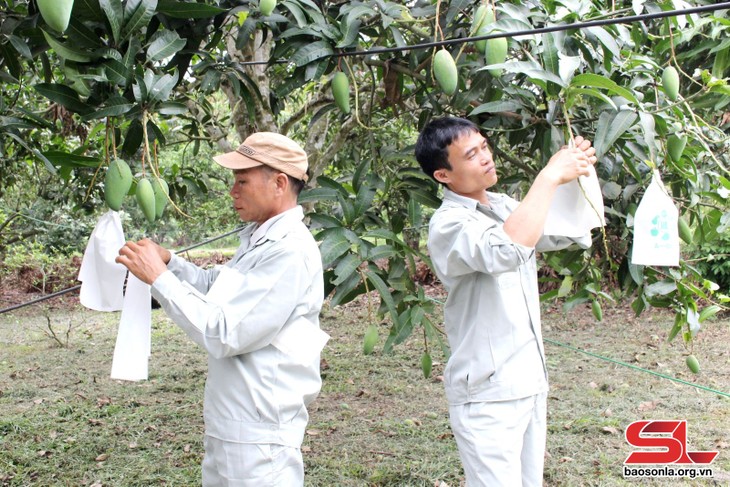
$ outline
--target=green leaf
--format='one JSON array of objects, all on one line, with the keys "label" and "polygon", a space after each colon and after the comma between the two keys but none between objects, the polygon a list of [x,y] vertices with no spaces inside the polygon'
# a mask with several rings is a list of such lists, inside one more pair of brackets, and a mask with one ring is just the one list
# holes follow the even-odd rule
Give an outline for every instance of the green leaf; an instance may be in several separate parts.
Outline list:
[{"label": "green leaf", "polygon": [[401,245],[405,245],[403,241],[392,231],[384,228],[377,228],[365,232],[362,236],[363,239],[382,239],[400,244]]},{"label": "green leaf", "polygon": [[312,228],[322,228],[326,229],[331,228],[338,228],[342,226],[342,223],[336,218],[330,215],[319,213],[311,213],[307,215],[310,219],[312,223]]},{"label": "green leaf", "polygon": [[99,0],[99,5],[105,14],[112,32],[112,37],[115,44],[119,43],[122,26],[124,19],[124,9],[121,0]]},{"label": "green leaf", "polygon": [[311,43],[305,45],[295,52],[290,61],[297,66],[303,66],[315,60],[330,56],[333,52],[331,45],[327,42],[322,40]]},{"label": "green leaf", "polygon": [[654,117],[651,113],[643,112],[639,112],[639,124],[643,132],[645,145],[649,149],[650,155],[650,159],[653,161],[657,160],[656,122]]},{"label": "green leaf", "polygon": [[317,179],[317,183],[322,187],[334,189],[344,197],[348,197],[350,194],[346,188],[341,184],[335,180],[326,176],[319,176]]},{"label": "green leaf", "polygon": [[[541,56],[545,70],[559,77],[560,75],[559,53],[559,49],[557,45],[557,36],[561,34],[545,33],[542,38],[543,50]],[[552,96],[556,96],[559,92],[559,87],[554,84],[548,84],[548,93]]]},{"label": "green leaf", "polygon": [[203,19],[212,17],[227,12],[227,10],[219,7],[198,2],[194,2],[171,0],[159,0],[157,8],[157,11],[173,18],[190,19]]},{"label": "green leaf", "polygon": [[32,54],[28,45],[24,40],[19,37],[15,35],[9,35],[8,38],[9,41],[18,53],[23,57],[29,60],[33,58]]},{"label": "green leaf", "polygon": [[373,187],[363,185],[358,192],[355,199],[354,208],[354,217],[356,218],[362,216],[370,207],[374,199],[377,190]]},{"label": "green leaf", "polygon": [[148,85],[149,101],[158,101],[162,102],[168,99],[172,90],[176,85],[178,81],[178,74],[177,71],[174,75],[168,74],[160,76],[155,75],[155,80],[151,87]]},{"label": "green leaf", "polygon": [[132,75],[132,70],[127,68],[123,63],[114,59],[111,59],[104,62],[103,64],[107,78],[113,83],[124,88],[131,81]]},{"label": "green leaf", "polygon": [[610,52],[612,56],[616,58],[620,58],[621,56],[620,48],[619,47],[614,36],[602,27],[596,27],[588,27],[586,31],[596,37],[606,50]]},{"label": "green leaf", "polygon": [[685,313],[676,313],[674,322],[673,326],[668,335],[668,341],[671,342],[681,330],[686,323]]},{"label": "green leaf", "polygon": [[[394,346],[404,342],[412,333],[414,325],[412,318],[412,308],[407,308],[404,312],[399,315],[391,327],[389,335],[383,347],[383,353],[391,353]],[[393,315],[391,312],[391,318]]]},{"label": "green leaf", "polygon": [[340,13],[345,16],[345,21],[350,22],[354,21],[364,16],[372,17],[378,15],[378,12],[369,6],[360,4],[353,5],[349,3],[344,3]]},{"label": "green leaf", "polygon": [[558,293],[558,297],[562,298],[569,295],[572,291],[573,287],[573,277],[570,275],[566,275],[563,279],[560,287]]},{"label": "green leaf", "polygon": [[133,86],[133,92],[135,99],[139,104],[143,104],[147,102],[148,98],[148,91],[146,83],[145,78],[139,75],[135,75],[135,82]]},{"label": "green leaf", "polygon": [[351,244],[344,234],[344,232],[332,231],[334,232],[328,232],[321,244],[320,249],[323,265],[325,268],[330,266],[334,261],[350,249]]},{"label": "green leaf", "polygon": [[367,260],[374,262],[384,259],[388,259],[398,255],[396,248],[390,245],[380,245],[369,249],[367,256]]},{"label": "green leaf", "polygon": [[635,112],[628,110],[621,110],[617,112],[611,112],[603,111],[599,117],[594,143],[597,158],[600,159],[611,147],[635,122],[638,116]]},{"label": "green leaf", "polygon": [[558,53],[559,51],[556,40],[556,34],[552,33],[545,33],[542,37],[543,50],[541,54],[544,68],[551,73],[559,76],[560,71],[559,68],[559,57]]},{"label": "green leaf", "polygon": [[715,305],[710,306],[706,307],[700,312],[699,317],[699,323],[703,322],[708,319],[713,317],[721,311],[722,311],[722,307]]},{"label": "green leaf", "polygon": [[571,88],[565,91],[566,105],[568,109],[572,108],[578,100],[581,95],[590,96],[598,99],[609,106],[614,110],[618,110],[613,100],[601,92],[595,89],[581,88]]},{"label": "green leaf", "polygon": [[677,287],[674,280],[666,279],[667,280],[658,281],[647,286],[644,291],[647,297],[664,296],[676,291]]},{"label": "green leaf", "polygon": [[361,23],[359,19],[350,20],[349,16],[345,25],[346,29],[342,35],[342,39],[337,43],[335,47],[340,48],[350,47],[355,44],[358,37]]},{"label": "green leaf", "polygon": [[129,42],[125,53],[122,61],[127,69],[128,69],[131,73],[135,65],[135,59],[137,54],[141,49],[141,42],[134,36]]},{"label": "green leaf", "polygon": [[436,209],[442,204],[441,200],[435,195],[431,192],[420,188],[415,188],[408,191],[411,198],[428,207]]},{"label": "green leaf", "polygon": [[122,33],[122,39],[125,39],[147,27],[150,21],[154,15],[157,7],[157,0],[128,0],[124,8],[124,27]]},{"label": "green leaf", "polygon": [[543,69],[540,65],[535,62],[523,61],[510,61],[504,63],[485,66],[476,70],[479,71],[497,69],[503,69],[507,72],[526,75],[534,81],[537,80],[552,82],[564,88],[565,84],[560,77]]},{"label": "green leaf", "polygon": [[69,61],[74,61],[83,63],[90,62],[92,58],[89,53],[72,48],[58,41],[45,31],[41,31],[50,47],[62,58]]},{"label": "green leaf", "polygon": [[85,121],[107,117],[119,116],[128,112],[133,106],[128,100],[120,96],[114,96],[107,100],[104,107],[82,116],[81,119]]},{"label": "green leaf", "polygon": [[157,32],[152,38],[149,46],[147,50],[147,59],[150,61],[160,61],[173,55],[185,47],[187,41],[181,38],[177,32],[165,30]]},{"label": "green leaf", "polygon": [[103,164],[101,160],[97,158],[78,155],[61,151],[57,151],[48,151],[42,152],[43,156],[55,166],[70,167],[70,168],[87,167],[96,168]]},{"label": "green leaf", "polygon": [[603,76],[590,73],[585,73],[576,76],[572,79],[569,86],[571,87],[583,87],[587,86],[605,89],[614,94],[622,97],[634,104],[638,106],[641,105],[631,91],[621,87],[611,80]]},{"label": "green leaf", "polygon": [[78,94],[72,89],[65,85],[49,83],[41,83],[34,85],[36,91],[53,102],[57,103],[74,112],[82,114],[90,112],[93,108],[80,100]]},{"label": "green leaf", "polygon": [[171,101],[166,101],[159,104],[156,108],[157,113],[168,116],[181,115],[188,113],[188,107],[184,103]]},{"label": "green leaf", "polygon": [[502,100],[485,103],[480,105],[470,112],[469,115],[472,116],[484,113],[491,113],[516,111],[524,107],[520,102],[513,100],[508,100],[500,101]]},{"label": "green leaf", "polygon": [[20,78],[22,74],[22,68],[18,58],[14,50],[8,45],[0,43],[0,59],[3,60],[7,67],[9,74],[0,66],[0,78],[11,83],[18,83],[18,78]]},{"label": "green leaf", "polygon": [[369,267],[363,271],[368,280],[379,293],[382,300],[385,304],[388,310],[392,320],[395,326],[399,326],[401,322],[399,318],[396,305],[390,290],[384,280]]},{"label": "green leaf", "polygon": [[78,48],[96,49],[102,46],[103,44],[100,38],[89,28],[72,14],[69,26],[66,32],[70,44]]},{"label": "green leaf", "polygon": [[336,265],[334,271],[337,278],[330,283],[336,286],[342,283],[352,275],[359,267],[363,260],[356,254],[349,253]]},{"label": "green leaf", "polygon": [[647,304],[646,300],[643,295],[639,295],[631,304],[631,307],[633,311],[634,311],[636,316],[639,316],[643,311],[646,308]]},{"label": "green leaf", "polygon": [[295,3],[291,1],[285,1],[281,3],[282,7],[286,8],[290,11],[296,22],[298,27],[304,27],[309,23],[304,12],[300,6]]},{"label": "green leaf", "polygon": [[49,124],[41,125],[37,123],[33,123],[30,121],[25,119],[14,117],[0,116],[0,132],[5,131],[12,129],[30,129],[42,127],[43,128],[53,128],[53,126],[49,126]]},{"label": "green leaf", "polygon": [[306,203],[324,201],[337,201],[338,195],[339,194],[337,190],[330,188],[324,188],[320,187],[318,188],[314,188],[302,191],[299,196],[298,200],[299,204]]}]

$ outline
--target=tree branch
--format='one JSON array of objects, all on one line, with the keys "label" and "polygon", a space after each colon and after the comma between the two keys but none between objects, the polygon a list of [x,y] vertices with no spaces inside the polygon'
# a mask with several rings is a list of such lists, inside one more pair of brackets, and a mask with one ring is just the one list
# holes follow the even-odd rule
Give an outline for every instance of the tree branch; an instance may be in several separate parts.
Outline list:
[{"label": "tree branch", "polygon": [[427,81],[427,78],[423,75],[419,73],[413,71],[406,67],[394,62],[383,61],[375,59],[369,57],[364,59],[364,64],[371,66],[386,67],[400,73],[405,74],[421,81]]}]

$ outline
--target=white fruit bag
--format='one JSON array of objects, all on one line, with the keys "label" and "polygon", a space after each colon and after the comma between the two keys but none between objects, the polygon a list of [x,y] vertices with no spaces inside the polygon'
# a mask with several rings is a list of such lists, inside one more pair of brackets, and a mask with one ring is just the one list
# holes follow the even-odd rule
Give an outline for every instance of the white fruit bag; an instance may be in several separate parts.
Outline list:
[{"label": "white fruit bag", "polygon": [[677,266],[679,262],[678,211],[666,190],[657,171],[654,171],[651,181],[636,211],[634,218],[634,233],[631,260],[634,265]]},{"label": "white fruit bag", "polygon": [[89,239],[80,268],[78,279],[82,282],[80,292],[80,303],[88,308],[99,311],[117,311],[123,308],[123,291],[127,270],[124,266],[115,262],[119,249],[126,243],[119,214],[115,211],[111,210],[100,217]]}]

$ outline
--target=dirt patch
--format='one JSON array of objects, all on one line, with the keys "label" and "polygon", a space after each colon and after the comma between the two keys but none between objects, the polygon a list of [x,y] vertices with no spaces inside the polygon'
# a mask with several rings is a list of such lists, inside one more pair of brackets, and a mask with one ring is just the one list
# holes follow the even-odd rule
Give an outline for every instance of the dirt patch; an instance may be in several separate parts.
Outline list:
[{"label": "dirt patch", "polygon": [[[37,300],[41,300],[45,297],[54,293],[63,293],[43,303],[54,310],[71,309],[78,303],[78,289],[72,290],[82,284],[77,279],[82,259],[76,256],[64,261],[57,262],[45,270],[32,266],[23,266],[13,272],[2,275],[0,279],[0,310]],[[230,257],[229,253],[215,251],[213,252],[189,252],[182,255],[188,260],[204,268],[222,264],[228,261]],[[66,290],[71,290],[68,294],[62,292]],[[24,308],[20,308],[18,312],[22,313]]]}]

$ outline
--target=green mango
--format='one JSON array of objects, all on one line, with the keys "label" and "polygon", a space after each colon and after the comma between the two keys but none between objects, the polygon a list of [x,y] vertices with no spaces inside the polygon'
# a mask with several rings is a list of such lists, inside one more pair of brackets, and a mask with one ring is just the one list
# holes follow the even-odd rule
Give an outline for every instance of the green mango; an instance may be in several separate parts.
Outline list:
[{"label": "green mango", "polygon": [[664,88],[665,93],[671,101],[676,101],[678,97],[680,84],[679,79],[679,75],[676,69],[672,66],[667,66],[664,70],[662,74],[662,84]]},{"label": "green mango", "polygon": [[152,183],[155,199],[155,213],[156,219],[159,219],[162,215],[167,204],[169,199],[169,187],[165,180],[161,178],[153,178]]},{"label": "green mango", "polygon": [[[487,35],[491,29],[489,25],[493,23],[495,20],[494,12],[491,7],[481,4],[476,11],[472,23],[472,32],[474,36],[480,36]],[[482,40],[480,41],[475,41],[475,48],[483,55],[486,51],[487,40]]]},{"label": "green mango", "polygon": [[373,351],[378,339],[378,331],[376,326],[371,324],[367,328],[364,336],[363,345],[363,354],[367,355],[371,354]]},{"label": "green mango", "polygon": [[349,80],[347,76],[344,72],[338,71],[333,77],[331,84],[332,91],[335,102],[339,109],[345,114],[350,113],[350,95]]},{"label": "green mango", "polygon": [[450,53],[445,49],[441,49],[434,55],[433,62],[433,69],[435,77],[440,87],[449,96],[455,93],[458,83],[458,71],[454,60]]},{"label": "green mango", "polygon": [[603,316],[603,312],[602,307],[599,301],[599,300],[596,299],[592,301],[592,312],[597,321],[602,321]]},{"label": "green mango", "polygon": [[121,207],[124,198],[128,193],[132,185],[133,179],[131,169],[124,160],[118,159],[111,161],[106,171],[104,186],[104,196],[107,206],[114,211],[119,211]]},{"label": "green mango", "polygon": [[37,0],[37,4],[41,15],[44,20],[50,27],[59,32],[64,32],[68,27],[73,6],[74,0]]},{"label": "green mango", "polygon": [[263,16],[267,16],[271,15],[276,5],[276,0],[260,0],[259,5],[259,10]]},{"label": "green mango", "polygon": [[673,134],[668,137],[667,142],[667,152],[671,160],[675,163],[679,161],[687,143],[687,137],[683,135],[679,136],[675,134]]},{"label": "green mango", "polygon": [[686,364],[691,371],[691,372],[695,374],[699,373],[700,369],[699,361],[697,359],[694,355],[689,355],[686,359]]},{"label": "green mango", "polygon": [[155,221],[156,214],[155,203],[155,193],[152,184],[148,178],[143,178],[138,181],[136,191],[136,200],[146,219],[151,223]]},{"label": "green mango", "polygon": [[[508,51],[508,43],[507,38],[502,37],[487,40],[485,55],[485,60],[487,65],[500,64],[504,63],[507,57]],[[502,73],[502,69],[490,69],[489,72],[493,77],[499,77]]]},{"label": "green mango", "polygon": [[428,352],[423,352],[421,359],[421,366],[424,377],[428,379],[430,377],[432,370],[432,358]]},{"label": "green mango", "polygon": [[693,233],[687,222],[684,218],[680,217],[678,220],[678,235],[685,243],[690,244],[693,242]]}]

